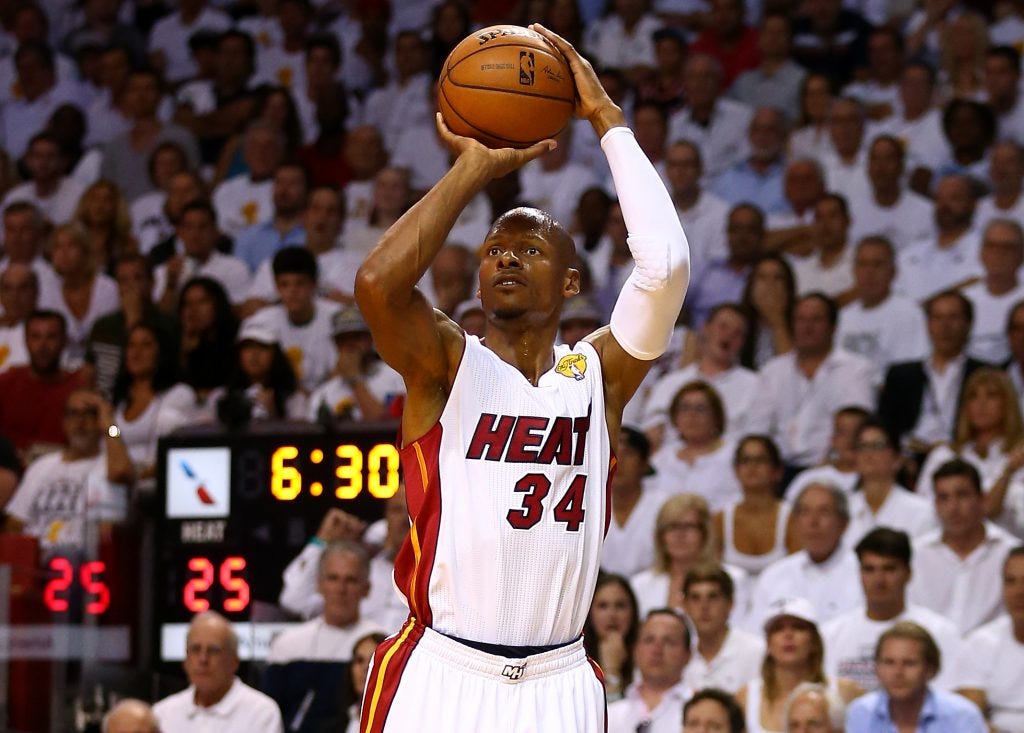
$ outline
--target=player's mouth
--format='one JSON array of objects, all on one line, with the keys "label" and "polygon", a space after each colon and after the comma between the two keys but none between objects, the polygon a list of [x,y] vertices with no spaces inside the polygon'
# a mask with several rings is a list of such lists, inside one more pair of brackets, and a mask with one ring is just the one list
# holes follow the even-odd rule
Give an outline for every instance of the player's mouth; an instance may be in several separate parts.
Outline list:
[{"label": "player's mouth", "polygon": [[517,276],[502,274],[494,277],[492,283],[495,287],[504,288],[510,288],[520,286],[525,286],[525,282]]}]

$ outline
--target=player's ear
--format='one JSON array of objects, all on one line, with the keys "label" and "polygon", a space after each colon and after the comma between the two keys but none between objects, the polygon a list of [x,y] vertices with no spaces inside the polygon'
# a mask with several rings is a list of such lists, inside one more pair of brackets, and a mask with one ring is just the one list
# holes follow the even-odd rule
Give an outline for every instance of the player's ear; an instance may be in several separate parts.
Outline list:
[{"label": "player's ear", "polygon": [[579,294],[581,289],[581,279],[579,271],[574,268],[567,268],[563,291],[566,296],[574,296]]}]

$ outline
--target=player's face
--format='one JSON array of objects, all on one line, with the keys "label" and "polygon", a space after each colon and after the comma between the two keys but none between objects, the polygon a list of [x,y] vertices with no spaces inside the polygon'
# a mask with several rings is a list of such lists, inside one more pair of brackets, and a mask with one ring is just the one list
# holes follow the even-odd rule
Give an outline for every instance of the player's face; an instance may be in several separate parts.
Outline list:
[{"label": "player's face", "polygon": [[827,704],[819,695],[812,696],[804,695],[793,702],[790,707],[786,733],[830,733],[832,729],[829,719]]},{"label": "player's face", "polygon": [[815,559],[828,557],[836,547],[845,529],[845,523],[838,513],[834,498],[829,490],[818,486],[813,486],[803,492],[795,508],[797,530],[803,548]]},{"label": "player's face", "polygon": [[905,588],[910,579],[911,573],[909,566],[897,558],[890,557],[871,552],[864,552],[860,560],[860,576],[866,599],[869,605],[882,604],[893,606],[903,602]]},{"label": "player's face", "polygon": [[734,603],[724,593],[717,583],[711,582],[699,582],[691,585],[684,598],[684,607],[687,614],[693,621],[699,634],[717,632],[725,628]]},{"label": "player's face", "polygon": [[903,702],[922,694],[934,673],[926,664],[920,642],[912,639],[891,638],[886,640],[879,651],[876,661],[876,671],[881,687],[885,689],[894,702]]},{"label": "player's face", "polygon": [[605,584],[595,593],[591,608],[591,623],[599,639],[612,634],[624,635],[629,629],[633,621],[633,611],[629,596],[623,588],[616,583],[610,582]]},{"label": "player's face", "polygon": [[886,434],[882,430],[872,427],[861,431],[857,440],[855,464],[857,472],[866,480],[891,481],[895,474],[897,467],[898,456],[889,444]]},{"label": "player's face", "polygon": [[703,699],[689,707],[685,714],[683,724],[683,733],[728,733],[730,729],[730,723],[728,711],[721,703],[712,699]]},{"label": "player's face", "polygon": [[1004,603],[1011,618],[1018,624],[1024,621],[1024,555],[1011,556],[1005,565],[1003,575],[1003,595]]},{"label": "player's face", "polygon": [[774,621],[767,631],[767,653],[773,658],[777,665],[785,667],[798,667],[809,662],[813,648],[813,638],[814,634],[812,625],[803,620],[790,617],[783,617]]},{"label": "player's face", "polygon": [[183,666],[191,684],[196,687],[197,695],[215,695],[220,691],[226,692],[233,682],[233,677],[238,667],[238,658],[231,650],[229,643],[229,630],[223,623],[211,620],[193,624],[189,631],[186,644],[186,655]]},{"label": "player's face", "polygon": [[324,617],[328,623],[341,626],[354,622],[359,617],[359,603],[369,592],[369,583],[358,558],[346,553],[332,553],[325,558],[318,582],[318,590],[324,599]]},{"label": "player's face", "polygon": [[699,556],[705,541],[705,529],[701,523],[698,514],[695,510],[686,510],[678,515],[667,519],[661,530],[661,536],[666,552],[671,559],[683,563],[691,563]]},{"label": "player's face", "polygon": [[964,476],[948,476],[934,482],[935,502],[935,509],[944,532],[950,536],[962,536],[975,531],[982,526],[984,515],[984,500],[982,495],[973,485],[970,479]]},{"label": "player's face", "polygon": [[479,289],[484,309],[500,321],[517,319],[529,313],[557,311],[566,296],[578,293],[578,276],[572,277],[568,264],[568,254],[564,244],[556,240],[556,234],[542,225],[536,219],[525,217],[506,218],[491,231],[480,250]]},{"label": "player's face", "polygon": [[690,654],[686,644],[685,622],[664,612],[650,616],[642,625],[634,650],[634,662],[644,679],[658,684],[673,683],[680,679],[683,669],[689,660]]}]

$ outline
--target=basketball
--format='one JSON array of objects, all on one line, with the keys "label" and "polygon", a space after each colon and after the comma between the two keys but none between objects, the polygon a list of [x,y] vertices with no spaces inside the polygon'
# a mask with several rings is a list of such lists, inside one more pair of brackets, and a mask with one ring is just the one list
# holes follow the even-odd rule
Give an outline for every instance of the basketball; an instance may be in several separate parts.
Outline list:
[{"label": "basketball", "polygon": [[541,35],[524,27],[509,25],[499,25],[483,29],[462,40],[450,53],[443,66],[439,83],[438,102],[444,121],[453,133],[474,138],[491,148],[506,147],[523,148],[555,135],[567,124],[574,110],[575,86],[570,68],[561,53]]}]

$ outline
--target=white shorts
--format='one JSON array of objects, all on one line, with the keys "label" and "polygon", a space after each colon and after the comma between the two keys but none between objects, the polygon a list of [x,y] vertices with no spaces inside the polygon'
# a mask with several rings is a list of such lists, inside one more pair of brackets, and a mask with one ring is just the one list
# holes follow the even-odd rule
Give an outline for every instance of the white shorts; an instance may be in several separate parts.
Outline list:
[{"label": "white shorts", "polygon": [[606,706],[603,682],[599,668],[585,653],[581,639],[557,649],[515,660],[487,653],[448,638],[410,618],[400,632],[381,643],[374,654],[363,697],[360,733],[407,733],[411,732],[468,733],[601,733],[606,730]]}]

